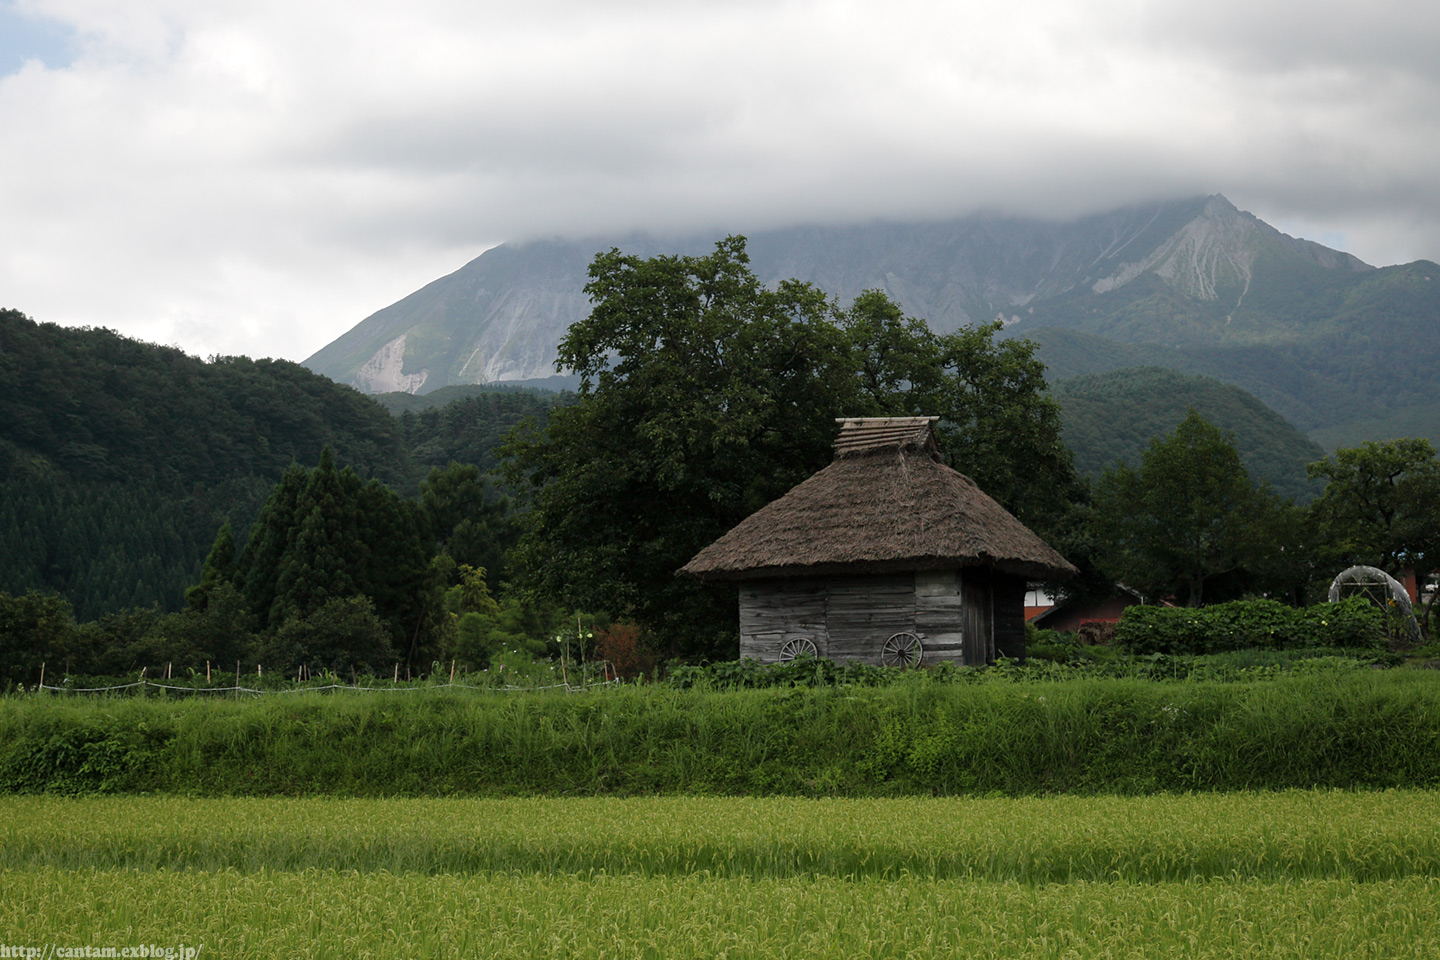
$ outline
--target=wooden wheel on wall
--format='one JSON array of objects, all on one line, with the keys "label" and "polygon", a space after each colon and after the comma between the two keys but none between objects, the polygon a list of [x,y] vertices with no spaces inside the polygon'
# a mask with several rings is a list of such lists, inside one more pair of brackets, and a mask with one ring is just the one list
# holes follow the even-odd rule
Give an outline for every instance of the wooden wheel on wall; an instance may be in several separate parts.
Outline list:
[{"label": "wooden wheel on wall", "polygon": [[919,636],[908,632],[900,632],[889,637],[882,646],[881,661],[884,666],[910,668],[919,667],[923,658],[923,645]]},{"label": "wooden wheel on wall", "polygon": [[781,645],[779,655],[779,662],[789,662],[802,655],[808,655],[812,657],[818,657],[818,649],[814,641],[808,638],[792,638]]}]

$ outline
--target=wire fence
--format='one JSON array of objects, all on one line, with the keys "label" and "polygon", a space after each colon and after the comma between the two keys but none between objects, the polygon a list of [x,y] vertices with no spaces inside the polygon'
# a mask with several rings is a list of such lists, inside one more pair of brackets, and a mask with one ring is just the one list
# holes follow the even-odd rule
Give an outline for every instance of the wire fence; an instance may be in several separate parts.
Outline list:
[{"label": "wire fence", "polygon": [[375,686],[335,683],[279,689],[260,689],[238,685],[220,687],[208,686],[201,687],[169,684],[143,679],[127,683],[95,687],[74,687],[67,684],[59,686],[41,683],[30,689],[37,693],[64,694],[107,694],[133,690],[141,694],[147,689],[155,689],[169,694],[220,695],[224,694],[261,696],[270,695],[288,695],[323,692],[365,692],[408,693],[445,690],[461,690],[483,692],[532,692],[556,690],[575,692],[618,687],[622,680],[611,671],[607,671],[607,679],[534,685],[493,684],[478,685],[453,682],[439,683],[422,683],[406,686]]}]

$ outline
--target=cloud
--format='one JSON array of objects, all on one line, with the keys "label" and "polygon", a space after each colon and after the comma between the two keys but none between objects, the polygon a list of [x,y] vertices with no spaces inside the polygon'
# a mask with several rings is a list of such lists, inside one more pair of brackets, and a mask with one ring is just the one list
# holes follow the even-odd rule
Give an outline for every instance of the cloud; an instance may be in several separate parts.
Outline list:
[{"label": "cloud", "polygon": [[0,81],[0,208],[0,301],[43,319],[110,326],[196,351],[303,357],[374,311],[502,240],[615,231],[753,230],[802,222],[951,217],[979,208],[1062,217],[1144,199],[1218,191],[1289,232],[1347,240],[1350,251],[1374,263],[1440,256],[1440,195],[1432,171],[1440,146],[1439,13],[1390,2],[1359,8],[1294,3],[1022,2],[1006,5],[924,2],[543,2],[505,5],[417,0],[409,4],[211,0],[26,0],[14,10],[61,27],[73,38],[69,65],[32,59]]}]

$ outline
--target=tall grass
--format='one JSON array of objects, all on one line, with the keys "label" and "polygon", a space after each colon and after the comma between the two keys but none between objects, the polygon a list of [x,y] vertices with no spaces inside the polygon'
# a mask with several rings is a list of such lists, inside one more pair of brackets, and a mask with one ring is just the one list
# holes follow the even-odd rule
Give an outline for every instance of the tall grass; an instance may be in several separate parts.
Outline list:
[{"label": "tall grass", "polygon": [[1116,679],[983,684],[906,683],[889,686],[715,692],[651,688],[485,697],[440,692],[406,695],[307,695],[240,702],[186,702],[130,699],[10,698],[0,700],[0,791],[66,793],[158,792],[205,795],[433,796],[703,794],[854,796],[1059,793],[1114,794],[1311,787],[1400,787],[1440,785],[1440,673],[1347,669],[1247,683],[1157,683]]}]

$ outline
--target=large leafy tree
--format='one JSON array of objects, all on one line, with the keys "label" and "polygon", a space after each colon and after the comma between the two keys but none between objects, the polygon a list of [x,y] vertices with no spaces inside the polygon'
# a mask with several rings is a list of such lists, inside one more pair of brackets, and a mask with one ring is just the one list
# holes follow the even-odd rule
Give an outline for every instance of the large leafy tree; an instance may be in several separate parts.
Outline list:
[{"label": "large leafy tree", "polygon": [[552,411],[546,428],[512,433],[503,451],[512,487],[530,490],[526,530],[513,556],[528,584],[573,606],[632,617],[663,638],[673,655],[731,655],[736,613],[733,589],[677,578],[674,573],[698,550],[829,461],[838,415],[936,415],[955,464],[1014,508],[1070,488],[1075,478],[1059,435],[1058,409],[1044,396],[1043,369],[1023,340],[996,345],[992,326],[940,338],[874,290],[843,311],[815,287],[793,280],[766,288],[749,269],[743,238],[730,237],[705,256],[640,258],[613,251],[596,256],[586,289],[594,308],[561,342],[558,366],[572,368],[582,380],[577,404]]},{"label": "large leafy tree", "polygon": [[922,320],[907,317],[881,290],[864,291],[837,319],[847,337],[858,382],[854,409],[876,414],[940,416],[936,433],[947,463],[969,477],[1016,516],[1046,535],[1054,534],[1080,490],[1071,455],[1061,437],[1060,406],[1048,395],[1044,365],[1035,355],[1035,344],[1025,339],[996,339],[1003,325],[998,322],[966,327],[945,336],[932,333]]},{"label": "large leafy tree", "polygon": [[1266,568],[1279,544],[1273,539],[1284,529],[1283,504],[1265,488],[1256,488],[1241,462],[1233,440],[1192,410],[1170,435],[1152,440],[1137,469],[1122,461],[1102,475],[1096,487],[1091,527],[1101,566],[1114,577],[1154,598],[1174,597],[1193,607],[1205,602],[1207,585],[1218,578]]},{"label": "large leafy tree", "polygon": [[526,478],[534,489],[526,530],[514,554],[531,585],[575,607],[630,613],[673,640],[677,654],[717,653],[735,616],[732,591],[676,578],[673,573],[700,547],[810,473],[825,458],[836,413],[846,409],[855,389],[847,340],[831,318],[831,305],[820,291],[794,281],[767,290],[748,269],[743,240],[730,237],[708,256],[641,259],[612,250],[595,258],[586,290],[595,304],[589,318],[574,325],[560,345],[559,362],[582,377],[578,404],[552,411],[545,431],[512,435],[504,451],[516,487]]}]

